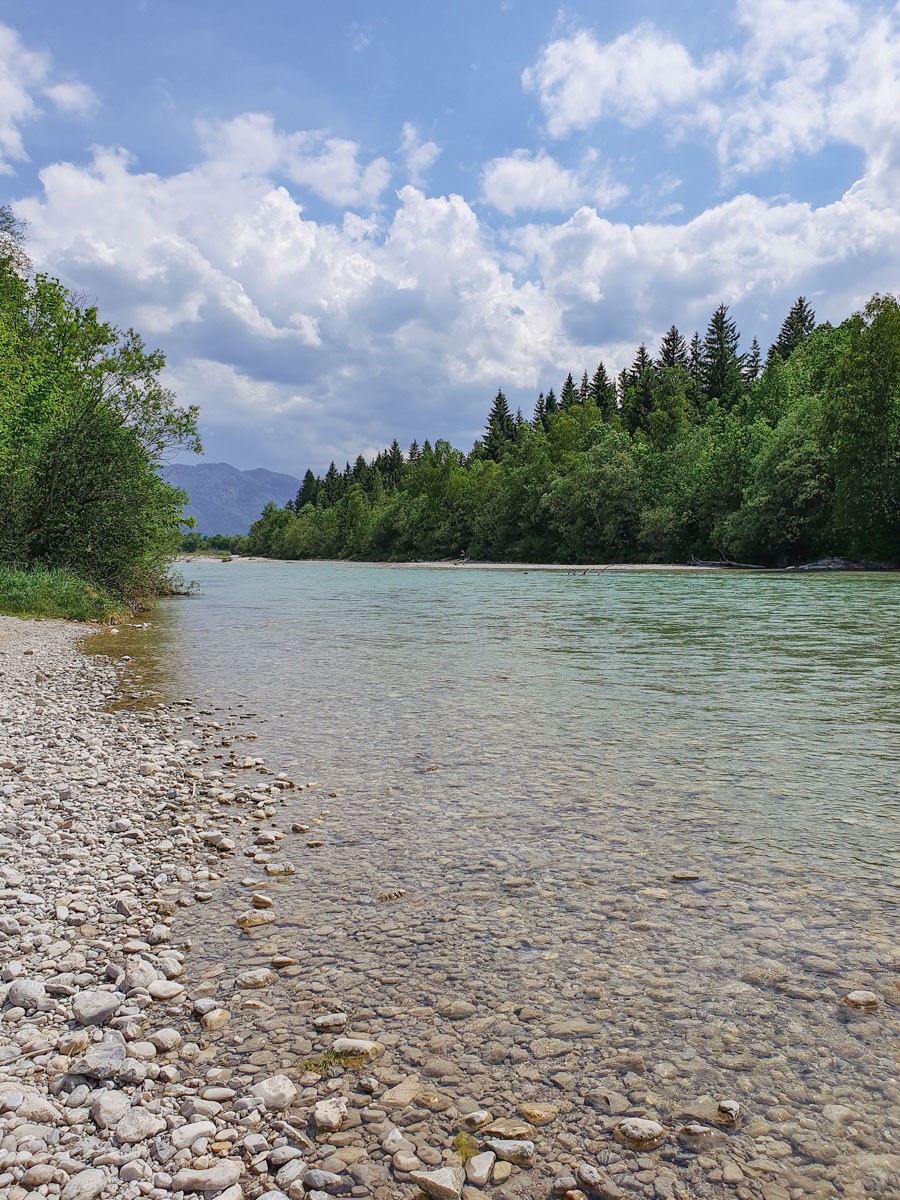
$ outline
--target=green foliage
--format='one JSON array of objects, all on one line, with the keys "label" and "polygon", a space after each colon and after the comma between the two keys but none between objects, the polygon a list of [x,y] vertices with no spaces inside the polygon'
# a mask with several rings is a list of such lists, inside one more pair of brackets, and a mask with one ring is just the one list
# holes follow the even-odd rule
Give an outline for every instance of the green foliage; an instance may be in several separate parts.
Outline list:
[{"label": "green foliage", "polygon": [[756,340],[746,360],[740,353],[736,329],[724,305],[714,312],[704,341],[695,335],[689,347],[672,325],[654,361],[643,344],[620,377],[618,394],[602,363],[576,387],[569,372],[557,400],[552,388],[538,397],[533,422],[514,420],[501,390],[493,402],[484,439],[466,457],[444,441],[415,443],[405,461],[396,442],[370,462],[360,459],[341,476],[333,464],[323,480],[308,471],[296,503],[282,510],[269,504],[247,538],[246,552],[287,558],[458,559],[463,549],[472,558],[532,561],[683,561],[692,557],[784,565],[833,555],[868,560],[900,561],[900,305],[891,296],[874,298],[864,311],[837,327],[821,324],[798,340],[786,359],[773,347],[761,372]]},{"label": "green foliage", "polygon": [[103,589],[95,586],[69,572],[60,570],[42,570],[26,571],[0,566],[0,612],[9,615],[43,618],[63,618],[80,621],[106,622],[120,618],[123,614],[122,601]]},{"label": "green foliage", "polygon": [[199,449],[196,431],[197,409],[180,407],[159,380],[166,361],[160,351],[148,351],[134,330],[122,331],[100,320],[96,307],[84,306],[53,278],[20,274],[21,261],[13,254],[0,255],[0,564],[67,570],[132,601],[158,588],[166,562],[179,545],[181,508],[186,496],[160,479],[159,470],[168,451],[181,447]]}]

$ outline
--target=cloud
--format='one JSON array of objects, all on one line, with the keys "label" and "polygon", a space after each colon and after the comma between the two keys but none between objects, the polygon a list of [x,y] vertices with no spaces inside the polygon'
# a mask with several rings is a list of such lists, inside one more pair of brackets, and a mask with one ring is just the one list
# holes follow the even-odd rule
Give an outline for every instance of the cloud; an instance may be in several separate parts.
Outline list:
[{"label": "cloud", "polygon": [[433,141],[421,142],[415,125],[406,121],[402,128],[401,149],[410,183],[420,187],[423,183],[425,175],[437,160],[441,152],[440,147]]},{"label": "cloud", "polygon": [[277,130],[272,116],[262,113],[247,113],[226,122],[198,122],[198,132],[206,155],[225,169],[245,175],[279,174],[337,207],[374,207],[390,181],[391,169],[385,158],[376,157],[364,164],[360,161],[361,147],[355,142],[330,136],[322,131],[302,131],[287,133]]},{"label": "cloud", "polygon": [[685,45],[644,22],[609,43],[600,43],[587,29],[548,44],[521,77],[524,89],[536,95],[550,135],[558,139],[613,119],[631,128],[657,121],[684,140],[711,140],[725,179],[754,173],[816,153],[828,144],[841,142],[859,146],[873,162],[884,155],[884,143],[896,146],[900,121],[900,7],[876,11],[868,4],[837,0],[736,0],[733,17],[739,39],[733,48],[696,60]]},{"label": "cloud", "polygon": [[91,114],[97,108],[99,101],[92,89],[83,83],[75,81],[63,81],[49,86],[44,89],[44,93],[58,109],[64,112],[83,117]]},{"label": "cloud", "polygon": [[543,49],[536,64],[522,72],[523,88],[537,94],[551,136],[562,138],[575,130],[586,129],[601,118],[616,117],[629,126],[637,126],[661,114],[680,110],[716,88],[724,78],[727,57],[718,53],[697,65],[683,44],[665,36],[650,23],[643,23],[609,43],[599,44],[590,32],[582,30],[570,38],[556,40]]},{"label": "cloud", "polygon": [[485,166],[482,178],[482,197],[491,206],[507,216],[522,210],[545,212],[554,211],[571,211],[582,203],[591,202],[604,209],[614,206],[627,194],[627,189],[594,168],[594,156],[589,156],[580,171],[565,169],[543,150],[535,154],[521,148],[506,156],[495,158]]},{"label": "cloud", "polygon": [[81,116],[87,115],[97,104],[93,91],[86,85],[75,81],[54,81],[51,60],[50,54],[28,50],[15,30],[0,23],[0,174],[12,174],[12,162],[28,160],[21,134],[22,125],[40,116],[40,98],[47,98],[61,111]]}]

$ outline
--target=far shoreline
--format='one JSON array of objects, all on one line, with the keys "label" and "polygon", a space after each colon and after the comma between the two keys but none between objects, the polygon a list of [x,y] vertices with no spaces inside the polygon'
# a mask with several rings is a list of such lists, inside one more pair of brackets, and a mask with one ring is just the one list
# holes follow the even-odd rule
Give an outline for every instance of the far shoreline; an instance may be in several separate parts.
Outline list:
[{"label": "far shoreline", "polygon": [[198,553],[181,554],[173,560],[173,564],[208,563],[325,563],[333,565],[452,570],[563,573],[576,576],[587,576],[611,573],[726,573],[784,575],[807,574],[887,574],[900,572],[900,567],[891,564],[871,563],[856,563],[835,559],[783,567],[767,567],[760,565],[713,562],[677,563],[561,563],[505,562],[486,560],[460,560],[456,559],[393,561],[374,559],[288,559],[259,556]]}]

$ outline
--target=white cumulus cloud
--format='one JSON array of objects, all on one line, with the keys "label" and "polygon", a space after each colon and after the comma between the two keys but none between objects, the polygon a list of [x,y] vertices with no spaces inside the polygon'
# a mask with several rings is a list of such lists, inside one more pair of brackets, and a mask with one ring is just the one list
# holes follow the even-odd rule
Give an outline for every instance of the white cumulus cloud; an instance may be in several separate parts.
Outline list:
[{"label": "white cumulus cloud", "polygon": [[0,22],[0,174],[11,174],[13,162],[28,160],[20,127],[39,116],[41,99],[47,99],[57,108],[64,112],[82,116],[93,110],[97,102],[93,90],[79,81],[54,79],[51,55],[27,48],[16,31]]},{"label": "white cumulus cloud", "polygon": [[589,202],[602,209],[612,207],[627,194],[627,189],[596,169],[592,157],[587,160],[581,170],[563,168],[553,157],[542,151],[535,154],[521,148],[507,156],[496,157],[485,166],[482,179],[482,195],[484,200],[499,212],[509,216],[519,211],[570,211],[581,204]]},{"label": "white cumulus cloud", "polygon": [[439,158],[441,151],[439,146],[433,141],[421,142],[417,128],[413,123],[405,122],[402,129],[401,149],[409,181],[416,186],[422,186],[426,174]]},{"label": "white cumulus cloud", "polygon": [[719,52],[697,64],[683,45],[660,32],[651,23],[643,23],[612,41],[600,44],[589,31],[582,30],[571,37],[553,41],[543,49],[536,64],[523,72],[522,81],[526,90],[535,92],[546,118],[548,132],[555,137],[563,137],[575,130],[584,129],[603,117],[615,117],[634,127],[662,113],[670,114],[691,105],[719,85],[725,74],[727,57]]}]

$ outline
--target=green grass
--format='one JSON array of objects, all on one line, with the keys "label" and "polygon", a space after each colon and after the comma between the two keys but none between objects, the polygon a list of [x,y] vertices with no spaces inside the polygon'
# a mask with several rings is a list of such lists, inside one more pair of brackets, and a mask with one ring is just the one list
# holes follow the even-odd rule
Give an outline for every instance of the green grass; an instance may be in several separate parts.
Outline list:
[{"label": "green grass", "polygon": [[60,570],[42,570],[26,571],[0,566],[0,614],[44,618],[63,618],[81,621],[112,621],[127,614],[127,606],[122,600],[66,571]]}]

